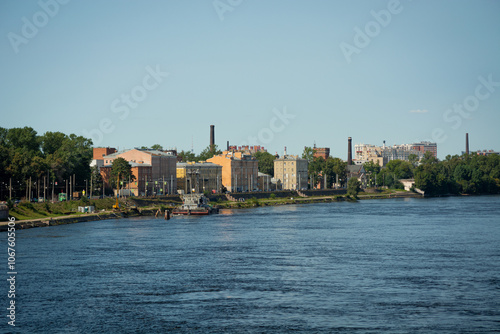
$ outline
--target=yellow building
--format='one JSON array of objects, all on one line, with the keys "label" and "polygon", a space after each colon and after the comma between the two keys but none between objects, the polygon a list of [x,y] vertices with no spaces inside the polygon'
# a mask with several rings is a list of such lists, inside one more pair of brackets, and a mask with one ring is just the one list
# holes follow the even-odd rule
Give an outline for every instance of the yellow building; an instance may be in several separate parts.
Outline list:
[{"label": "yellow building", "polygon": [[297,156],[286,155],[282,157],[274,160],[274,178],[280,180],[282,185],[282,190],[288,190],[307,189],[308,183],[308,161]]},{"label": "yellow building", "polygon": [[208,191],[211,193],[220,193],[222,186],[222,167],[216,164],[209,162],[189,162],[185,163],[177,163],[177,189],[182,190],[185,194],[192,193],[196,193]]},{"label": "yellow building", "polygon": [[225,151],[221,154],[206,160],[222,167],[222,183],[228,191],[233,192],[250,191],[257,190],[258,186],[258,161],[253,157],[251,155],[240,152],[235,152]]}]

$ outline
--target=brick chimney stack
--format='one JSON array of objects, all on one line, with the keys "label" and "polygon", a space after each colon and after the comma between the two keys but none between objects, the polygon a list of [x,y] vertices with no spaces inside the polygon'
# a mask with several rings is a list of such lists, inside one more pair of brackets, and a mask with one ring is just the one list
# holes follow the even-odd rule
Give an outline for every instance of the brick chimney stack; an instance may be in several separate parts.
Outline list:
[{"label": "brick chimney stack", "polygon": [[352,165],[352,138],[350,137],[348,137],[348,154],[347,165]]},{"label": "brick chimney stack", "polygon": [[469,153],[469,137],[467,132],[466,134],[466,148],[465,152],[467,156]]},{"label": "brick chimney stack", "polygon": [[210,125],[210,147],[213,151],[214,148],[215,142],[215,129],[214,131],[215,126],[214,125]]}]

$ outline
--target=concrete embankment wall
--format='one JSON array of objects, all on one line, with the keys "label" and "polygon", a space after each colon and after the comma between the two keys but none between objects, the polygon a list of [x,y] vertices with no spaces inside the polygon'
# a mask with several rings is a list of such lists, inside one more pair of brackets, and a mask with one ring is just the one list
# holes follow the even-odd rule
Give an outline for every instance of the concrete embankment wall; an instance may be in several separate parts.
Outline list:
[{"label": "concrete embankment wall", "polygon": [[[38,227],[52,226],[76,223],[111,219],[117,219],[138,216],[152,216],[156,214],[156,210],[150,209],[138,210],[134,210],[123,212],[109,212],[97,214],[82,215],[78,216],[63,218],[49,218],[39,219],[20,221],[15,221],[15,229],[24,229]],[[0,232],[7,231],[8,227],[8,223],[3,223],[0,227]]]},{"label": "concrete embankment wall", "polygon": [[313,197],[314,196],[329,196],[344,195],[347,193],[347,189],[317,189],[313,190],[306,190],[300,191],[307,196]]}]

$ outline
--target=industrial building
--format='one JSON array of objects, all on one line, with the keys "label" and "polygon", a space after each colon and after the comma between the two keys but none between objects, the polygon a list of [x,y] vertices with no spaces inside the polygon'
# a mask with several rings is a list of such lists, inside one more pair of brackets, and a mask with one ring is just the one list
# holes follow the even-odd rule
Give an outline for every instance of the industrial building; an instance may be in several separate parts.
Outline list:
[{"label": "industrial building", "polygon": [[183,194],[204,192],[207,191],[211,193],[220,193],[222,186],[222,166],[209,162],[188,162],[186,163],[177,163],[177,189]]}]

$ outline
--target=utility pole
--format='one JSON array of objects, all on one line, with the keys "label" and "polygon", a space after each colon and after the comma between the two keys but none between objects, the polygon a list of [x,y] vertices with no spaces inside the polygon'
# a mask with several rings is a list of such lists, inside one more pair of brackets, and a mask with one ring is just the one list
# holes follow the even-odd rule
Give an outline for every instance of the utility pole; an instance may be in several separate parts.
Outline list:
[{"label": "utility pole", "polygon": [[12,193],[11,195],[12,191],[12,178],[10,178],[9,185],[9,198],[11,201],[12,197]]},{"label": "utility pole", "polygon": [[44,176],[44,189],[43,193],[44,203],[46,199],[46,176]]},{"label": "utility pole", "polygon": [[67,201],[69,196],[67,195],[69,195],[68,192],[68,180],[67,179],[65,180],[66,186],[66,201]]}]

